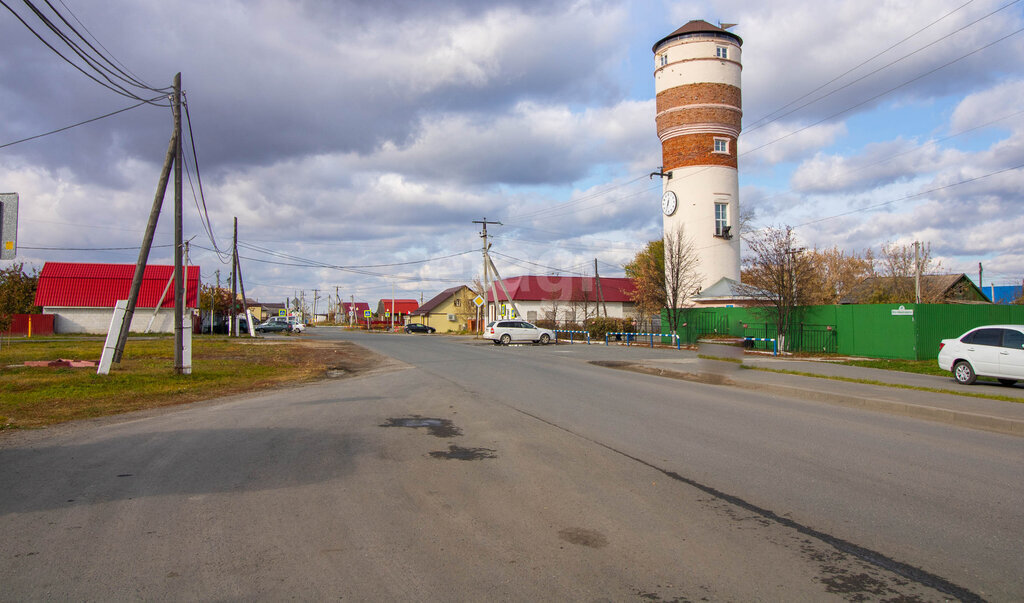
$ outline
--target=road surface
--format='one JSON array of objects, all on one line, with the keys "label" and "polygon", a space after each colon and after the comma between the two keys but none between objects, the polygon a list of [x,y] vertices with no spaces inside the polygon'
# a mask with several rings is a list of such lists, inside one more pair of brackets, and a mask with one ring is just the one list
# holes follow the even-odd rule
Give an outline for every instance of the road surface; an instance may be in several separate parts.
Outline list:
[{"label": "road surface", "polygon": [[0,600],[33,598],[543,600],[889,600],[1019,600],[1024,594],[1023,439],[731,389],[604,369],[588,362],[680,352],[596,346],[498,346],[439,336],[369,335],[317,328],[317,338],[346,338],[396,360],[380,373],[216,401],[163,412],[0,437],[0,530]]}]

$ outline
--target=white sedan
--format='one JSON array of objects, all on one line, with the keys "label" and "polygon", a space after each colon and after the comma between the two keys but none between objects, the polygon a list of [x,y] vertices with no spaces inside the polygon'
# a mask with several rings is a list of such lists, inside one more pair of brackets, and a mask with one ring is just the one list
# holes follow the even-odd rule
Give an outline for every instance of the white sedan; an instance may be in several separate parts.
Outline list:
[{"label": "white sedan", "polygon": [[959,383],[967,385],[973,384],[978,376],[993,377],[1005,385],[1013,385],[1018,380],[1024,379],[1024,325],[987,325],[970,330],[959,338],[942,340],[939,347],[938,364],[943,369],[952,372],[954,377]]},{"label": "white sedan", "polygon": [[494,345],[502,344],[506,345],[515,341],[522,342],[526,341],[543,344],[547,344],[554,339],[555,335],[551,330],[540,328],[528,322],[516,319],[493,321],[488,323],[484,330],[484,338],[493,340]]}]

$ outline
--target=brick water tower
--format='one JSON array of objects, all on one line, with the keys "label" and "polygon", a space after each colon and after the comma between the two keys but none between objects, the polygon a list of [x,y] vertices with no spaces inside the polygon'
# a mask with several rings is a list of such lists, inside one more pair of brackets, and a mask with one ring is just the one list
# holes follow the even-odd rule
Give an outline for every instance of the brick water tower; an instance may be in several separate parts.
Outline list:
[{"label": "brick water tower", "polygon": [[740,244],[737,223],[739,212],[737,158],[737,141],[741,128],[741,37],[699,19],[688,23],[654,44],[657,132],[662,144],[663,222],[666,237],[682,226],[699,254],[703,290],[719,282],[723,277],[740,281]]}]

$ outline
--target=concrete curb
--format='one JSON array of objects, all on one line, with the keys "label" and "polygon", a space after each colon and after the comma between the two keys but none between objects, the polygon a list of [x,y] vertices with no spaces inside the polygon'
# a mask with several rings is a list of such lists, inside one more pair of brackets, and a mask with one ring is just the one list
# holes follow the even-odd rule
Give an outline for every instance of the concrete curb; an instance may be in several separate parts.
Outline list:
[{"label": "concrete curb", "polygon": [[734,379],[725,374],[709,372],[693,373],[656,368],[628,362],[612,361],[592,361],[594,365],[645,374],[713,385],[727,386],[765,393],[794,397],[807,400],[921,419],[940,423],[1016,436],[1024,438],[1024,421],[1003,417],[954,410],[926,405],[894,401],[881,398],[844,393],[811,387],[774,384]]}]

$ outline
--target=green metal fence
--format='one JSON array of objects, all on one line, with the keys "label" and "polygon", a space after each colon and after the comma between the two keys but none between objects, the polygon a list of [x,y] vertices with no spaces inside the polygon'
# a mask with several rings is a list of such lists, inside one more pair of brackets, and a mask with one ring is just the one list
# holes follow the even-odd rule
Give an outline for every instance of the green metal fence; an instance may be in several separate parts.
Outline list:
[{"label": "green metal fence", "polygon": [[[957,305],[949,304],[874,304],[868,305],[816,306],[796,308],[791,327],[785,338],[785,352],[837,353],[842,355],[897,359],[934,359],[941,339],[956,337],[972,327],[988,324],[1024,324],[1024,306],[980,304]],[[772,309],[735,308],[695,308],[678,310],[679,335],[683,343],[692,343],[702,337],[710,335],[727,335],[737,337],[777,337]],[[663,332],[669,333],[667,311],[662,316]]]}]

